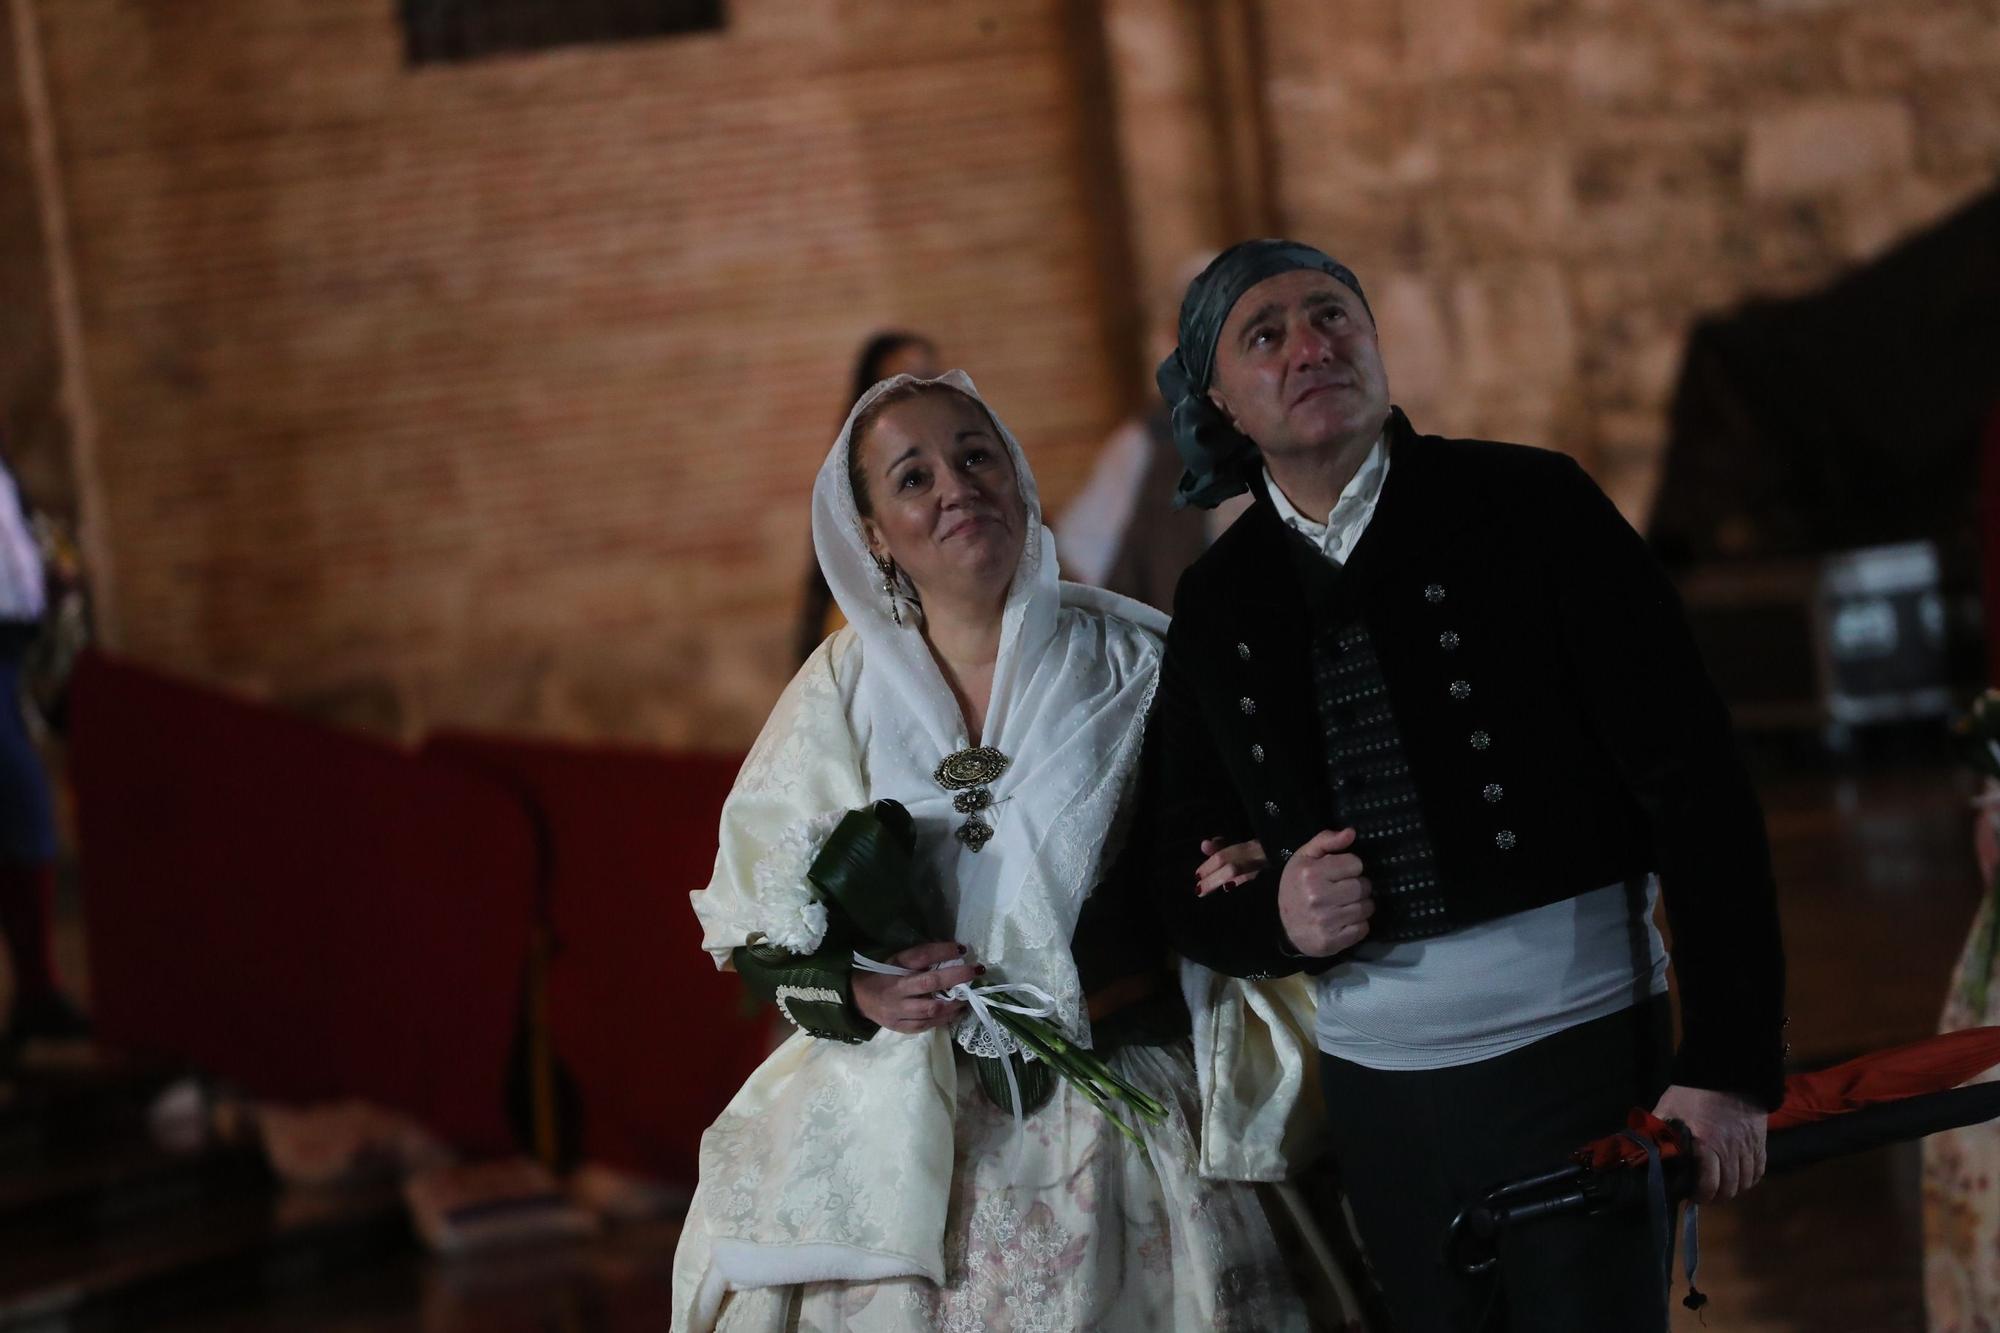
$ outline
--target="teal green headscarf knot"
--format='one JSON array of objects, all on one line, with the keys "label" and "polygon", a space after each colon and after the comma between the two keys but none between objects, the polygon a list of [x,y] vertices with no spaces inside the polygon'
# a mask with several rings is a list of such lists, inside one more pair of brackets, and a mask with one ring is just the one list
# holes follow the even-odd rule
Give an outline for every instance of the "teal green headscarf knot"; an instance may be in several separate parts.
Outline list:
[{"label": "teal green headscarf knot", "polygon": [[1309,269],[1325,273],[1352,289],[1367,308],[1366,296],[1353,272],[1313,246],[1280,239],[1260,239],[1241,242],[1216,257],[1190,284],[1181,306],[1178,329],[1179,343],[1156,370],[1156,383],[1169,409],[1173,435],[1186,468],[1177,488],[1175,506],[1209,508],[1246,490],[1262,464],[1256,447],[1209,398],[1217,344],[1227,317],[1243,294],[1262,281],[1294,270]]}]

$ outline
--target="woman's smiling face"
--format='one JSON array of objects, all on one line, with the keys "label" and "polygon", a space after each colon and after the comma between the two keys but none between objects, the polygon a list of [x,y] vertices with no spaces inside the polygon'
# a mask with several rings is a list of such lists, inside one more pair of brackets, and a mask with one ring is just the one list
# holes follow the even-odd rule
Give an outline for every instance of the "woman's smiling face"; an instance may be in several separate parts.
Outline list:
[{"label": "woman's smiling face", "polygon": [[983,600],[1004,595],[1022,553],[1026,511],[1009,453],[983,407],[957,391],[940,388],[920,392],[887,405],[867,426],[856,452],[857,491],[872,552],[893,559],[917,588],[920,597],[935,595]]}]

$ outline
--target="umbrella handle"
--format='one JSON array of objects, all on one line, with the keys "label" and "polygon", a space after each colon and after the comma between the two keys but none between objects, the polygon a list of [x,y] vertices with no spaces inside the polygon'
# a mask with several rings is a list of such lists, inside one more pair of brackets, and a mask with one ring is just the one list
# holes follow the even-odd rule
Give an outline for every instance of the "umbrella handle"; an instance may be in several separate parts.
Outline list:
[{"label": "umbrella handle", "polygon": [[[1613,1211],[1645,1203],[1647,1191],[1645,1173],[1631,1170],[1600,1172],[1573,1165],[1499,1186],[1458,1212],[1447,1234],[1445,1252],[1448,1266],[1467,1278],[1484,1274],[1498,1266],[1498,1237],[1512,1226],[1562,1214]],[[1663,1163],[1668,1199],[1684,1198],[1691,1191],[1695,1176],[1691,1157],[1678,1157]],[[1568,1187],[1539,1198],[1521,1198],[1525,1194],[1560,1186]]]},{"label": "umbrella handle", "polygon": [[[1461,1210],[1451,1223],[1446,1242],[1447,1264],[1467,1277],[1489,1272],[1498,1264],[1498,1235],[1515,1224],[1544,1217],[1590,1209],[1596,1201],[1585,1168],[1571,1168],[1529,1181],[1514,1182],[1489,1192],[1482,1200]],[[1547,1197],[1516,1202],[1511,1200],[1532,1187],[1579,1181],[1574,1187]]]},{"label": "umbrella handle", "polygon": [[1474,1277],[1491,1271],[1498,1263],[1497,1237],[1502,1225],[1491,1207],[1482,1201],[1468,1206],[1459,1212],[1450,1225],[1445,1246],[1446,1263],[1450,1268],[1466,1277]]},{"label": "umbrella handle", "polygon": [[1562,1168],[1496,1186],[1475,1202],[1464,1207],[1453,1220],[1447,1234],[1445,1249],[1448,1265],[1469,1276],[1490,1271],[1498,1262],[1497,1235],[1511,1221],[1512,1213],[1507,1201],[1520,1195],[1579,1180],[1586,1174],[1586,1167],[1566,1163]]},{"label": "umbrella handle", "polygon": [[1564,1185],[1584,1179],[1591,1172],[1587,1166],[1571,1163],[1554,1170],[1502,1184],[1488,1191],[1481,1201],[1495,1207],[1519,1195],[1533,1193],[1558,1185]]}]

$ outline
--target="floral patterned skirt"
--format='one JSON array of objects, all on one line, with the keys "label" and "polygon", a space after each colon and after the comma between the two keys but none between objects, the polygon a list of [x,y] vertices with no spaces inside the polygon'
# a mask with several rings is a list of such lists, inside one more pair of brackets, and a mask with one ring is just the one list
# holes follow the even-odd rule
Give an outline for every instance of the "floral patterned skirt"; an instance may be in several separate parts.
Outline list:
[{"label": "floral patterned skirt", "polygon": [[1185,1041],[1172,1047],[1122,1047],[1108,1062],[1169,1109],[1166,1124],[1143,1127],[1144,1149],[1134,1147],[1066,1083],[1028,1121],[1019,1184],[1008,1180],[1016,1125],[1010,1112],[994,1106],[978,1088],[968,1057],[961,1056],[952,1193],[944,1249],[947,1281],[941,1287],[916,1277],[869,1283],[819,1283],[731,1293],[716,1325],[724,1333],[945,1330],[955,1333],[1073,1333],[1079,1331],[1237,1330],[1276,1333],[1309,1327],[1254,1185],[1201,1180],[1196,1170],[1195,1073]]},{"label": "floral patterned skirt", "polygon": [[[1923,1142],[1923,1202],[1925,1249],[1925,1299],[1930,1333],[2000,1333],[2000,1123],[1984,1123],[1932,1135]],[[1953,974],[1939,1030],[1947,1032],[2000,1023],[2000,975],[1990,975],[1983,1007],[1975,1011],[1969,979],[1977,967],[2000,973],[1982,944],[1993,924],[1994,901],[1989,894],[1974,920],[1965,951]],[[1976,1081],[1991,1081],[1997,1074],[1991,1071]]]}]

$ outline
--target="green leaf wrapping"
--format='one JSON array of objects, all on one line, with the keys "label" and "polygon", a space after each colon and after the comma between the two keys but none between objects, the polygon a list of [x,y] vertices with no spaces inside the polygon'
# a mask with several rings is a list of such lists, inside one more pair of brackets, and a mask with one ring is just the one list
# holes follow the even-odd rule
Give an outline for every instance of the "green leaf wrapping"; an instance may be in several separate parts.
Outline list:
[{"label": "green leaf wrapping", "polygon": [[[826,839],[806,875],[828,909],[828,939],[851,942],[854,949],[881,962],[935,938],[919,900],[914,879],[915,828],[912,818],[900,803],[884,799],[867,808],[848,812]],[[1125,1105],[1143,1121],[1159,1123],[1165,1119],[1165,1107],[1116,1074],[1097,1053],[1072,1043],[1058,1026],[1045,1019],[1003,1012],[994,1016],[1037,1059],[1016,1059],[1025,1114],[1044,1102],[1060,1077],[1105,1114],[1118,1131],[1137,1145],[1139,1136],[1113,1109],[1113,1102]],[[997,1104],[1010,1110],[1013,1102],[997,1060],[980,1059],[976,1073],[983,1091]]]},{"label": "green leaf wrapping", "polygon": [[[783,1012],[798,1027],[816,1037],[854,1044],[867,1041],[880,1029],[853,1005],[851,950],[844,941],[830,942],[812,955],[802,955],[764,944],[741,946],[733,951],[733,960],[747,992],[766,1002],[777,1003],[782,988],[789,988]],[[803,998],[800,992],[829,992],[839,998],[832,1001]]]},{"label": "green leaf wrapping", "polygon": [[1025,1061],[1015,1054],[978,1058],[974,1062],[976,1076],[985,1095],[992,1104],[1003,1109],[1012,1109],[1012,1097],[1002,1066],[1003,1062],[1012,1062],[1021,1096],[1024,1115],[1031,1115],[1046,1104],[1055,1091],[1057,1073],[1044,1061]]},{"label": "green leaf wrapping", "polygon": [[840,934],[853,940],[857,950],[880,961],[932,939],[913,887],[914,824],[906,809],[898,801],[882,800],[867,808],[848,812],[825,841],[806,875],[842,928]]}]

